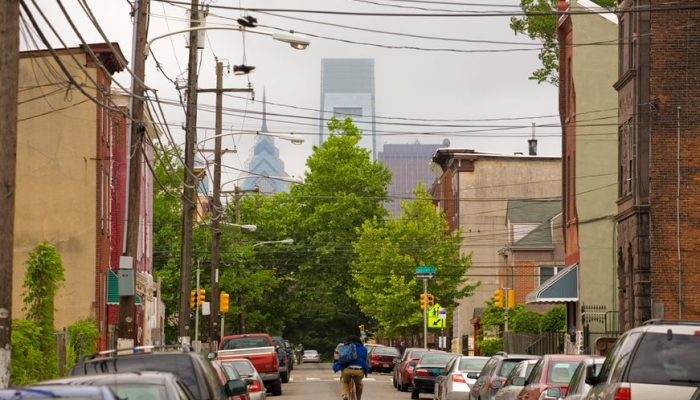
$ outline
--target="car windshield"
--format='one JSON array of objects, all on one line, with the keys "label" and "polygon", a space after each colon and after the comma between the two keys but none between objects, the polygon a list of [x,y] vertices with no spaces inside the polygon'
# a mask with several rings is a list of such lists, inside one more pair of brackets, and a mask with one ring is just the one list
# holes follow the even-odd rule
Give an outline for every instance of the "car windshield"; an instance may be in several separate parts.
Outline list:
[{"label": "car windshield", "polygon": [[489,359],[461,358],[459,365],[459,370],[464,371],[481,371],[483,367]]},{"label": "car windshield", "polygon": [[120,399],[139,400],[169,400],[164,386],[160,385],[140,384],[130,383],[126,384],[117,382],[108,385],[117,395]]},{"label": "car windshield", "polygon": [[501,377],[507,377],[520,360],[518,359],[506,359],[502,362],[499,373],[497,375]]},{"label": "car windshield", "polygon": [[575,361],[565,362],[554,362],[550,365],[549,372],[549,383],[569,383],[573,374],[577,367],[580,361]]},{"label": "car windshield", "polygon": [[656,384],[684,386],[698,386],[700,382],[700,363],[697,356],[700,352],[700,335],[675,334],[669,329],[669,333],[648,333],[643,336],[630,366],[629,381],[633,383]]},{"label": "car windshield", "polygon": [[424,354],[420,360],[420,364],[425,365],[441,365],[445,366],[445,365],[456,356],[453,354]]},{"label": "car windshield", "polygon": [[230,340],[224,343],[223,348],[224,350],[243,349],[247,348],[264,347],[270,347],[270,343],[264,338],[252,338],[243,338]]},{"label": "car windshield", "polygon": [[315,355],[319,353],[315,350],[305,350],[304,353],[304,355]]},{"label": "car windshield", "polygon": [[373,354],[382,355],[391,355],[399,357],[400,353],[396,348],[390,347],[377,347],[373,350]]},{"label": "car windshield", "polygon": [[241,375],[254,375],[256,371],[250,362],[242,361],[221,361],[222,365],[226,367],[229,366],[233,367]]}]

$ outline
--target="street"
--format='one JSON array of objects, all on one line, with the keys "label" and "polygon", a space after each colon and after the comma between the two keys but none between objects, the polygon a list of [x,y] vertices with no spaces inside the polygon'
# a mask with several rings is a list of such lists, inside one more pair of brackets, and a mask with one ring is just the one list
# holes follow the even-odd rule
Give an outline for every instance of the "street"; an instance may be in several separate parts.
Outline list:
[{"label": "street", "polygon": [[[281,399],[339,399],[339,374],[333,374],[330,363],[312,364],[308,363],[295,366],[292,376],[288,384],[283,385],[283,394]],[[393,386],[391,381],[392,377],[390,373],[372,373],[364,381],[363,400],[394,400],[400,399],[405,400],[410,399],[410,393],[398,392]],[[432,398],[432,395],[422,394],[420,398]]]}]

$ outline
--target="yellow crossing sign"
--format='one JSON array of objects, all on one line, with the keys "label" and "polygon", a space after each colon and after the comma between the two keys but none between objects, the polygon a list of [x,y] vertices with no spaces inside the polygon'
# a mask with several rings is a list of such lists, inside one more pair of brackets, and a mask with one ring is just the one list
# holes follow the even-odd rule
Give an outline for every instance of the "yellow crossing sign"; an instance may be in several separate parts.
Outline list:
[{"label": "yellow crossing sign", "polygon": [[446,327],[446,311],[448,310],[442,308],[439,304],[435,304],[433,307],[428,310],[428,328],[437,329],[441,329]]}]

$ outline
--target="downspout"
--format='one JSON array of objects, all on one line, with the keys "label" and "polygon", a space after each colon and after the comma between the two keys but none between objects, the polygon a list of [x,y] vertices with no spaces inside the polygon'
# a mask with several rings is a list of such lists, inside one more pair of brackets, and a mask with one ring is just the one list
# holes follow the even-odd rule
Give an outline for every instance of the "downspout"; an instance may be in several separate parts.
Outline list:
[{"label": "downspout", "polygon": [[676,231],[677,253],[678,281],[678,305],[679,309],[678,319],[682,320],[683,302],[683,278],[681,252],[680,227],[680,188],[681,184],[680,167],[680,154],[681,150],[680,139],[680,116],[681,108],[679,105],[677,109],[677,172],[676,215]]}]

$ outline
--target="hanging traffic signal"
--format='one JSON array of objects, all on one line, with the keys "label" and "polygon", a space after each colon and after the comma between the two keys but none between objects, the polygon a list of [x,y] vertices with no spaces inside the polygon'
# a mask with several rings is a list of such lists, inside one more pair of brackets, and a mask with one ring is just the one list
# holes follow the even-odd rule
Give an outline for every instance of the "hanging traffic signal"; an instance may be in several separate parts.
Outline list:
[{"label": "hanging traffic signal", "polygon": [[196,291],[192,290],[190,294],[190,302],[189,300],[190,309],[195,309],[196,303]]},{"label": "hanging traffic signal", "polygon": [[435,304],[435,298],[432,294],[428,294],[427,297],[427,308],[432,308]]},{"label": "hanging traffic signal", "polygon": [[219,301],[220,313],[228,313],[229,311],[229,294],[225,292],[221,292]]},{"label": "hanging traffic signal", "polygon": [[509,310],[514,308],[516,304],[515,299],[515,293],[513,289],[509,289],[507,293],[507,302]]},{"label": "hanging traffic signal", "polygon": [[427,308],[427,296],[424,294],[420,294],[420,306],[421,310],[426,310]]},{"label": "hanging traffic signal", "polygon": [[198,305],[201,307],[205,301],[206,297],[206,291],[205,289],[201,289],[199,290],[198,301]]},{"label": "hanging traffic signal", "polygon": [[504,306],[504,290],[500,289],[494,291],[493,303],[495,308],[503,308]]}]

